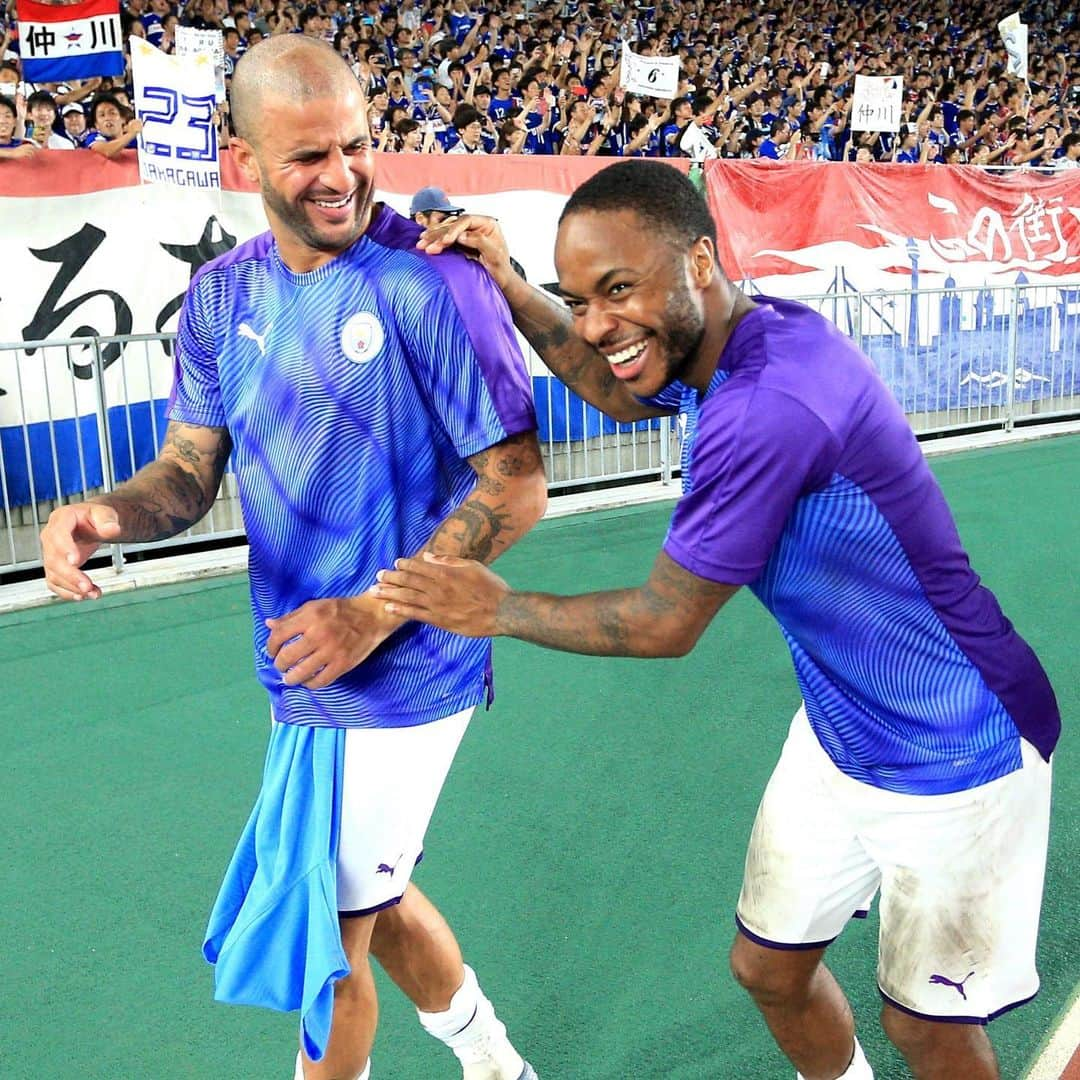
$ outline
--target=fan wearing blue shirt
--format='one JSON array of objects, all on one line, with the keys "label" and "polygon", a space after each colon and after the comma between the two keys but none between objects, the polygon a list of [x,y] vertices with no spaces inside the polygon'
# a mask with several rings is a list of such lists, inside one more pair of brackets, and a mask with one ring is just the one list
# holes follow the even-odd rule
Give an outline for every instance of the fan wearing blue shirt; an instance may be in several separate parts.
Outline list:
[{"label": "fan wearing blue shirt", "polygon": [[49,587],[65,599],[95,599],[101,592],[79,568],[101,542],[134,542],[181,533],[210,509],[231,456],[248,538],[256,671],[269,696],[273,722],[260,793],[211,913],[203,954],[214,964],[217,999],[301,1012],[301,1051],[294,1066],[297,1080],[368,1079],[377,1012],[371,953],[416,1005],[422,1025],[456,1054],[465,1080],[534,1080],[438,911],[410,881],[439,792],[475,707],[491,694],[491,644],[387,616],[370,592],[378,569],[399,555],[428,552],[494,560],[536,522],[547,502],[529,381],[504,299],[484,269],[461,255],[434,258],[415,249],[421,229],[374,201],[374,161],[362,90],[345,61],[322,41],[286,34],[257,45],[238,63],[233,83],[234,154],[241,172],[260,187],[271,229],[203,267],[192,281],[179,322],[176,379],[163,446],[156,461],[109,495],[58,511],[43,532]]}]

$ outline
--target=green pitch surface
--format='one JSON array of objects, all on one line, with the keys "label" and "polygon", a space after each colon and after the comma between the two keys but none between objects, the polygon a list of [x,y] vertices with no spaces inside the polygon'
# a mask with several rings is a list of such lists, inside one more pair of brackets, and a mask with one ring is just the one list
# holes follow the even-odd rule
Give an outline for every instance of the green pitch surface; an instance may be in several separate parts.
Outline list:
[{"label": "green pitch surface", "polygon": [[[725,965],[743,852],[756,805],[799,697],[781,634],[748,593],[738,595],[688,659],[651,662],[576,658],[504,641],[497,645],[498,704],[477,715],[441,800],[416,879],[444,910],[516,1042],[546,1080],[788,1078],[792,1075]],[[5,1080],[282,1079],[292,1077],[294,1018],[212,1003],[210,970],[199,954],[205,920],[228,858],[256,795],[267,731],[267,704],[252,675],[246,582],[232,577],[22,613],[0,620],[5,710],[0,724],[3,908],[0,1074]],[[1007,1079],[1019,1077],[1071,992],[1080,964],[1080,896],[1073,885],[1080,789],[1077,537],[1080,533],[1080,438],[1062,439],[941,459],[935,463],[975,565],[1049,669],[1067,726],[1055,765],[1055,816],[1041,947],[1042,992],[1035,1002],[991,1025]],[[499,565],[517,585],[563,592],[640,582],[664,536],[669,507],[655,506],[545,522]],[[459,1076],[449,1052],[422,1033],[407,1002],[383,979],[383,1004],[372,1080],[439,1080]],[[854,1004],[863,1045],[883,1080],[907,1075],[878,1029],[874,978],[876,919],[853,923],[831,951],[831,963]]]}]

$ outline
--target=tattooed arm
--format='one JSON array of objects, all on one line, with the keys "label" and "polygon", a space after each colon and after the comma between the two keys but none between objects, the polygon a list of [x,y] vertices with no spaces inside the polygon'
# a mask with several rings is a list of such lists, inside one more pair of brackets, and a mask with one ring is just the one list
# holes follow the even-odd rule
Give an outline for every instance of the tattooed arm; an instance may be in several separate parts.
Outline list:
[{"label": "tattooed arm", "polygon": [[[477,565],[495,560],[541,518],[547,503],[546,480],[535,431],[510,437],[467,459],[478,477],[474,490],[438,526],[421,551],[479,561]],[[266,621],[272,631],[266,647],[286,685],[302,684],[310,689],[321,689],[361,663],[410,618],[387,612],[383,603],[370,592],[358,596],[312,600],[280,618]]]},{"label": "tattooed arm", "polygon": [[646,582],[639,587],[567,597],[546,594],[513,592],[497,575],[476,562],[428,555],[418,559],[399,560],[394,571],[382,571],[375,592],[391,614],[427,622],[467,636],[503,635],[568,652],[610,656],[659,657],[683,656],[691,650],[720,607],[737,591],[738,586],[714,582],[691,574],[661,551]]},{"label": "tattooed arm", "polygon": [[512,436],[469,458],[468,462],[478,476],[476,486],[463,503],[452,511],[436,530],[423,550],[442,555],[450,555],[490,563],[524,535],[543,516],[547,499],[546,478],[535,431]]},{"label": "tattooed arm", "polygon": [[157,459],[111,493],[80,503],[60,507],[51,514],[41,536],[46,581],[52,592],[65,599],[97,598],[101,592],[80,568],[102,543],[137,542],[165,539],[185,530],[204,516],[215,499],[232,445],[227,429],[186,424],[170,421]]},{"label": "tattooed arm", "polygon": [[611,373],[610,363],[575,331],[572,318],[565,305],[543,290],[530,285],[513,270],[504,238],[495,219],[465,214],[424,233],[418,246],[430,253],[437,254],[455,244],[475,253],[505,295],[516,325],[552,372],[578,395],[617,421],[624,422],[670,414],[670,411],[644,405]]},{"label": "tattooed arm", "polygon": [[171,421],[167,427],[163,444],[157,459],[111,493],[92,499],[92,503],[113,508],[118,516],[122,541],[131,542],[167,539],[189,528],[207,513],[216,497],[232,445],[227,429],[220,427],[206,427]]}]

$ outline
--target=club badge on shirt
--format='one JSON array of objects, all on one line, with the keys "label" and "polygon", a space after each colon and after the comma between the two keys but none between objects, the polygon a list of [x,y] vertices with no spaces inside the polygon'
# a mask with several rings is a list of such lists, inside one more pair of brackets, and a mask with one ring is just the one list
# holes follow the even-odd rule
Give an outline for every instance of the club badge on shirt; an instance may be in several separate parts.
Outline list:
[{"label": "club badge on shirt", "polygon": [[375,358],[381,350],[384,342],[384,330],[378,318],[373,314],[366,312],[360,312],[350,317],[342,327],[341,338],[341,348],[345,355],[351,360],[357,363],[365,363]]}]

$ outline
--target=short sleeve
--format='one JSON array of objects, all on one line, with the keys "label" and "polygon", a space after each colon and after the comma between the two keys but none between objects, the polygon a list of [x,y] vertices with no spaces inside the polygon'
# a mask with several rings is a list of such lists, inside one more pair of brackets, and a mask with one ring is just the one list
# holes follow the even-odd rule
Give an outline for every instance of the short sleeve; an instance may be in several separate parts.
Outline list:
[{"label": "short sleeve", "polygon": [[167,413],[169,420],[211,427],[226,426],[225,413],[220,394],[218,370],[218,351],[206,308],[212,308],[212,300],[207,296],[210,278],[195,278],[185,298],[180,314],[175,353],[175,379]]},{"label": "short sleeve", "polygon": [[440,256],[431,260],[442,273],[410,333],[410,348],[432,406],[461,458],[467,458],[510,436],[537,428],[530,380],[505,299],[488,274],[478,265],[459,256]]},{"label": "short sleeve", "polygon": [[692,488],[677,503],[663,550],[689,572],[707,579],[733,585],[749,584],[760,575],[800,495],[827,483],[839,453],[833,436],[819,417],[786,393],[755,386],[745,392],[723,393],[703,407],[691,456]]}]

